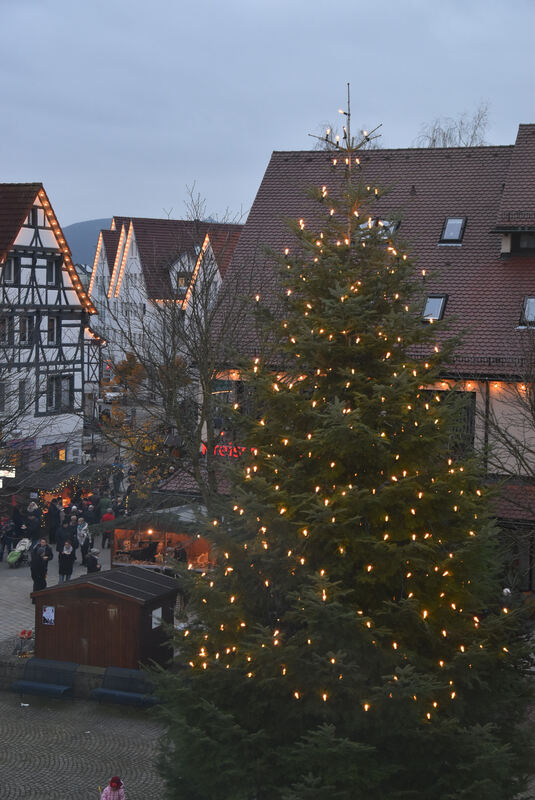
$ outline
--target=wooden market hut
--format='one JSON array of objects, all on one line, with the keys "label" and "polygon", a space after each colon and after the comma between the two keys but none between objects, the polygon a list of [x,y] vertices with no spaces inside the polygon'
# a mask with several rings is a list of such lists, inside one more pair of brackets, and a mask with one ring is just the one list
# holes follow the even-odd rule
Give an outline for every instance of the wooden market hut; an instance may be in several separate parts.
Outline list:
[{"label": "wooden market hut", "polygon": [[112,666],[137,669],[142,664],[153,662],[165,666],[172,657],[172,649],[168,642],[169,634],[163,623],[172,624],[179,585],[175,578],[141,567],[123,567],[88,575],[33,593],[35,600],[35,655],[38,657],[102,667]]}]

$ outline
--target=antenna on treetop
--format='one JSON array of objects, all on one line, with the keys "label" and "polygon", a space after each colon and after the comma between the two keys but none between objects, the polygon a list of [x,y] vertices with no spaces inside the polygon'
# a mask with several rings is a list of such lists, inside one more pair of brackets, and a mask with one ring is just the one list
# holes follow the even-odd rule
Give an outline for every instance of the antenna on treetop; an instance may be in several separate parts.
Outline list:
[{"label": "antenna on treetop", "polygon": [[381,134],[372,135],[382,127],[382,123],[369,132],[364,130],[361,132],[362,136],[356,143],[354,138],[351,134],[351,107],[350,84],[348,81],[347,86],[347,110],[339,109],[339,113],[346,117],[346,123],[343,127],[343,137],[341,143],[339,135],[335,135],[329,127],[324,136],[320,136],[313,134],[308,135],[319,140],[325,147],[345,153],[349,155],[360,149],[367,143],[381,136]]}]

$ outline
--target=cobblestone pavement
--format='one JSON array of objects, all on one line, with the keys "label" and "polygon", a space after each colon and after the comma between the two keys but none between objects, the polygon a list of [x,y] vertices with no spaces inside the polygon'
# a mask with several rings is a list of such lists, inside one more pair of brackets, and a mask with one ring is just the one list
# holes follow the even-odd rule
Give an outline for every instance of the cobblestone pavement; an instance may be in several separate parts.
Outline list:
[{"label": "cobblestone pavement", "polygon": [[163,786],[153,763],[160,729],[150,712],[78,701],[51,700],[29,697],[23,699],[30,705],[22,707],[18,696],[0,692],[0,797],[5,800],[97,800],[99,786],[104,787],[111,776],[118,773],[124,781],[127,800],[151,800],[163,795]]},{"label": "cobblestone pavement", "polygon": [[[35,629],[35,611],[30,599],[30,593],[33,587],[29,566],[23,566],[16,568],[9,568],[7,562],[7,553],[0,563],[0,640],[14,637],[23,629]],[[53,546],[54,558],[49,567],[48,586],[55,585],[58,581],[58,569],[57,554]],[[110,549],[104,549],[99,556],[103,569],[108,569],[110,565]],[[87,572],[78,561],[74,566],[73,579],[82,575]]]}]

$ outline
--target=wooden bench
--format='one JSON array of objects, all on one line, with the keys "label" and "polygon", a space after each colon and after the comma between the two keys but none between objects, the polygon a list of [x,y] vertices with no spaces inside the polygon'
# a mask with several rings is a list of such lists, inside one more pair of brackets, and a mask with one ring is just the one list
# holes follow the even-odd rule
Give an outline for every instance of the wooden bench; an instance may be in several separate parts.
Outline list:
[{"label": "wooden bench", "polygon": [[31,658],[25,663],[23,678],[12,684],[11,689],[19,692],[21,697],[25,694],[32,694],[53,697],[61,697],[73,694],[74,684],[78,664],[71,662],[56,661],[47,659]]},{"label": "wooden bench", "polygon": [[145,673],[139,670],[128,669],[115,667],[108,667],[105,672],[101,688],[92,689],[91,696],[99,701],[105,701],[123,704],[136,705],[147,707],[159,702],[157,698],[152,695],[152,687]]}]

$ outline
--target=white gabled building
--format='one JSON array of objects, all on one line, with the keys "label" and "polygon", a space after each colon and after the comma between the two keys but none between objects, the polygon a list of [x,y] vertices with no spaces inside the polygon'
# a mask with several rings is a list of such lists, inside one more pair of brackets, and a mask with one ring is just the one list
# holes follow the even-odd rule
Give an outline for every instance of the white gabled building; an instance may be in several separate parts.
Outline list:
[{"label": "white gabled building", "polygon": [[202,284],[202,277],[206,275],[216,293],[232,256],[243,226],[235,224],[211,223],[196,221],[122,217],[114,216],[109,230],[102,230],[99,235],[88,293],[98,312],[98,331],[107,340],[109,358],[117,363],[136,344],[140,347],[143,332],[150,324],[150,314],[156,303],[169,301],[180,302],[186,316],[191,302],[192,293]]},{"label": "white gabled building", "polygon": [[5,451],[14,448],[25,454],[29,463],[39,467],[41,458],[52,455],[70,461],[80,461],[82,456],[83,415],[86,394],[98,392],[102,339],[89,328],[90,318],[96,311],[73,266],[69,247],[41,182],[27,184],[0,184],[0,424],[2,431],[0,446]]}]

